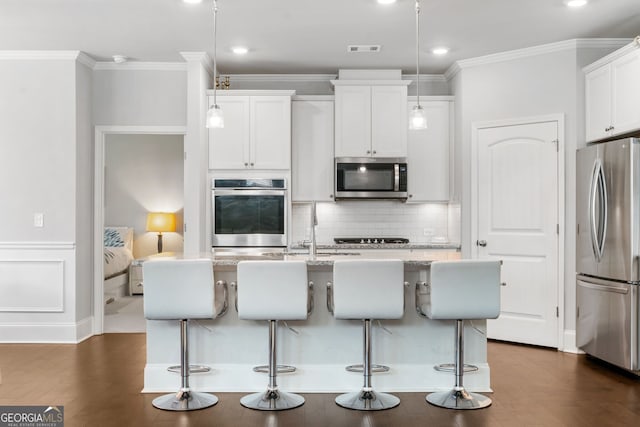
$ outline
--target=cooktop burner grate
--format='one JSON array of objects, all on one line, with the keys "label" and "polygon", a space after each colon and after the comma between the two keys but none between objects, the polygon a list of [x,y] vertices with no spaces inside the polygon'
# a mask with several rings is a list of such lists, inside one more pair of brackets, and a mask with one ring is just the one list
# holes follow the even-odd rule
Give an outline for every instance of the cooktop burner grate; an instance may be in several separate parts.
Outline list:
[{"label": "cooktop burner grate", "polygon": [[348,237],[344,238],[334,238],[334,242],[337,244],[405,244],[409,243],[409,239],[405,238],[389,237],[375,237],[373,238],[369,237],[365,238],[357,237]]}]

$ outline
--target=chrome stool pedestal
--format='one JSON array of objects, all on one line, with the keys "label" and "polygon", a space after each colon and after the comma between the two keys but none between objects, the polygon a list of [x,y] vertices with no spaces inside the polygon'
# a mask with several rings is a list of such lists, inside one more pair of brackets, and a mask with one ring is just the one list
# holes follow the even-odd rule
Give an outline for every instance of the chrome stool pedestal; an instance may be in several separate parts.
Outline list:
[{"label": "chrome stool pedestal", "polygon": [[281,410],[292,409],[303,405],[305,401],[303,397],[299,395],[291,393],[279,391],[276,380],[277,379],[276,350],[276,344],[277,322],[274,320],[269,320],[269,363],[268,367],[269,379],[269,383],[266,391],[255,393],[242,397],[240,401],[241,405],[251,409],[272,411]]},{"label": "chrome stool pedestal", "polygon": [[340,395],[336,397],[335,401],[339,406],[350,409],[359,410],[381,410],[393,408],[400,404],[400,399],[393,395],[374,391],[371,384],[371,377],[373,370],[373,366],[370,362],[371,348],[371,319],[364,319],[364,362],[362,372],[364,372],[364,384],[362,390],[358,392],[352,392]]}]

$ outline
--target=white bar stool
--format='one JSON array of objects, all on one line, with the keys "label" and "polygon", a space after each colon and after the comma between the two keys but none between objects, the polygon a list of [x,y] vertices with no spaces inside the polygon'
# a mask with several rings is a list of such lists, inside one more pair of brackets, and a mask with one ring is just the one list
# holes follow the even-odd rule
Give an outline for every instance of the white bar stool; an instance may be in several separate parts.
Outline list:
[{"label": "white bar stool", "polygon": [[211,259],[160,259],[147,261],[142,265],[145,283],[144,308],[145,318],[151,320],[180,320],[181,354],[180,372],[181,376],[181,389],[176,393],[166,394],[153,400],[153,406],[160,409],[175,411],[186,411],[206,408],[215,405],[219,399],[213,394],[191,391],[189,383],[188,324],[189,319],[213,319],[224,313],[226,306],[226,293],[223,301],[216,301],[214,289],[214,280],[213,265]]},{"label": "white bar stool", "polygon": [[237,306],[239,318],[247,320],[269,320],[269,383],[266,391],[243,396],[240,401],[243,406],[252,409],[273,411],[291,409],[304,405],[305,400],[301,395],[280,391],[277,385],[276,342],[277,320],[302,320],[308,318],[309,285],[307,277],[307,266],[305,261],[279,261],[240,261],[237,266]]},{"label": "white bar stool", "polygon": [[427,401],[436,406],[452,409],[479,409],[489,406],[492,402],[490,398],[481,394],[467,392],[463,385],[464,365],[464,320],[477,319],[496,319],[500,313],[500,281],[501,261],[486,260],[436,261],[430,264],[428,301],[419,308],[429,319],[456,320],[455,331],[456,336],[454,369],[455,383],[453,390],[433,393],[426,396]]},{"label": "white bar stool", "polygon": [[364,362],[363,366],[364,380],[364,385],[361,391],[339,395],[335,400],[338,405],[345,408],[359,410],[378,410],[389,409],[399,405],[400,399],[393,395],[374,391],[371,382],[372,369],[371,358],[372,341],[371,336],[371,319],[400,319],[404,313],[404,263],[399,260],[338,260],[334,262],[333,277],[333,283],[327,291],[332,292],[333,308],[333,314],[336,319],[362,319],[364,323]]}]

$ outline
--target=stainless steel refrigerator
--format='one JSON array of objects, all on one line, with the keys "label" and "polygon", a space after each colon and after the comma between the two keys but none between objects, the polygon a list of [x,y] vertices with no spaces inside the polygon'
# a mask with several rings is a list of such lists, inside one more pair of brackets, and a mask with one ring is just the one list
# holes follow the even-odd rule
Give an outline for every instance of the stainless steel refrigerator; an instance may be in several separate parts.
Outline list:
[{"label": "stainless steel refrigerator", "polygon": [[576,341],[579,348],[591,355],[640,375],[639,356],[640,351],[639,336],[640,325],[638,316],[640,277],[639,267],[640,247],[640,138],[628,138],[591,145],[577,151],[577,175],[576,188],[577,240],[576,245],[577,287],[576,292],[577,308]]}]

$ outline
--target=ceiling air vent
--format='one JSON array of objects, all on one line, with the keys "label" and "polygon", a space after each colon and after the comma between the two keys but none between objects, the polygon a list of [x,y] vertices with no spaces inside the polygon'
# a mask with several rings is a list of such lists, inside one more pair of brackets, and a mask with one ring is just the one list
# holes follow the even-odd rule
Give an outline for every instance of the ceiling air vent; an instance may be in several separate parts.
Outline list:
[{"label": "ceiling air vent", "polygon": [[381,45],[348,45],[347,50],[348,52],[353,53],[358,53],[362,52],[375,53],[379,52],[381,48]]}]

